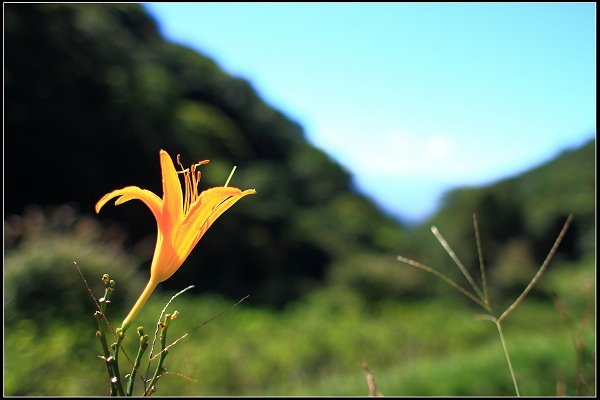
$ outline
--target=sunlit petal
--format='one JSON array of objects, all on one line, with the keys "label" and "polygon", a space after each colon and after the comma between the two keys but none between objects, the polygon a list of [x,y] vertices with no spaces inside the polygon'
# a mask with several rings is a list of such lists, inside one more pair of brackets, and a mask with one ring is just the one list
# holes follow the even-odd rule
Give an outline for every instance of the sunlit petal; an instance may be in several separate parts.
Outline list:
[{"label": "sunlit petal", "polygon": [[173,273],[177,271],[185,259],[180,257],[176,248],[174,249],[173,240],[169,238],[165,238],[163,234],[159,232],[151,267],[151,277],[157,281],[161,282],[169,278]]},{"label": "sunlit petal", "polygon": [[170,217],[175,224],[182,218],[183,208],[183,197],[182,190],[177,171],[169,154],[165,150],[160,150],[160,159],[162,175],[163,193],[163,199],[164,205]]},{"label": "sunlit petal", "polygon": [[249,189],[244,191],[239,194],[232,197],[220,203],[209,217],[208,220],[208,226],[207,228],[211,226],[215,220],[238,201],[242,198],[250,194],[254,194],[257,192],[253,189]]},{"label": "sunlit petal", "polygon": [[197,201],[191,205],[190,210],[183,220],[179,230],[179,245],[183,248],[191,245],[193,239],[190,240],[190,236],[195,236],[195,234],[206,221],[216,206],[230,197],[240,194],[241,190],[237,188],[229,187],[216,187],[203,191],[200,195]]},{"label": "sunlit petal", "polygon": [[198,217],[196,226],[201,221],[205,221],[196,228],[198,229],[187,229],[185,237],[182,238],[182,243],[181,250],[187,250],[187,253],[182,254],[183,258],[187,258],[189,254],[216,219],[243,197],[247,195],[256,193],[255,189],[249,189],[228,198],[222,201],[212,208],[212,212],[206,216],[208,209],[203,210],[203,217]]},{"label": "sunlit petal", "polygon": [[95,207],[96,213],[99,213],[100,209],[110,200],[115,197],[120,196],[115,202],[115,205],[119,205],[130,200],[140,200],[146,204],[158,221],[162,219],[162,200],[155,194],[151,191],[134,186],[129,186],[124,188],[113,191],[105,195],[97,202]]}]

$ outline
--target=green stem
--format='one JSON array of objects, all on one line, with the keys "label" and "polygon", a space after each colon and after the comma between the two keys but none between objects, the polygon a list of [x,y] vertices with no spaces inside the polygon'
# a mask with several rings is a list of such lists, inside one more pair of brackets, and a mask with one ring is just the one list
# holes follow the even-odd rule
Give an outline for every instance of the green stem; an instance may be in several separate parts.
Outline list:
[{"label": "green stem", "polygon": [[135,377],[140,365],[142,356],[148,346],[148,335],[143,333],[142,327],[138,328],[138,333],[140,336],[140,344],[131,374],[129,378],[127,389],[127,396],[132,396],[133,389]]},{"label": "green stem", "polygon": [[104,274],[102,277],[102,281],[105,285],[105,290],[104,295],[100,300],[100,310],[95,312],[94,315],[97,321],[99,329],[96,334],[100,341],[103,350],[104,356],[103,358],[106,364],[109,376],[109,380],[111,385],[111,396],[115,396],[118,390],[115,380],[115,377],[118,381],[118,373],[115,373],[114,366],[114,359],[106,341],[106,327],[105,323],[106,319],[105,315],[107,304],[110,302],[109,299],[114,290],[115,281],[110,279],[108,274]]},{"label": "green stem", "polygon": [[93,314],[97,321],[99,329],[96,335],[98,337],[101,344],[104,356],[104,360],[106,364],[109,376],[109,381],[111,385],[111,396],[116,395],[117,389],[113,379],[115,375],[112,366],[112,356],[107,343],[105,333],[105,329],[103,319],[104,314],[100,311],[97,311]]},{"label": "green stem", "polygon": [[148,396],[155,391],[154,385],[156,381],[159,377],[162,371],[162,366],[165,359],[169,351],[166,348],[166,340],[167,332],[169,325],[170,321],[178,315],[177,310],[173,314],[169,314],[165,315],[164,321],[161,326],[162,330],[160,337],[161,345],[161,350],[159,360],[154,374],[151,380],[145,395]]},{"label": "green stem", "polygon": [[121,328],[123,333],[124,333],[139,313],[144,305],[147,301],[155,289],[159,282],[156,281],[151,278],[148,283],[143,292],[138,299],[128,315],[122,323]]},{"label": "green stem", "polygon": [[120,328],[117,328],[116,331],[117,336],[117,340],[112,346],[112,348],[114,353],[113,368],[116,379],[115,383],[117,391],[121,397],[125,395],[125,394],[121,380],[118,361],[119,351],[121,343],[125,336]]},{"label": "green stem", "polygon": [[520,397],[520,395],[516,379],[511,361],[507,348],[501,326],[501,324],[500,320],[496,320],[495,323],[497,327],[503,348],[505,355],[510,371],[517,397]]}]

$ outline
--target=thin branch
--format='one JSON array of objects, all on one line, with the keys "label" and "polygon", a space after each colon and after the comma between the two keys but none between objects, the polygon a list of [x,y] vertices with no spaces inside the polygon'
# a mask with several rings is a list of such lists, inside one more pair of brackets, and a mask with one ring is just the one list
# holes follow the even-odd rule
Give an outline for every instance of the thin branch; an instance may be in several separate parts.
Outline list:
[{"label": "thin branch", "polygon": [[151,348],[149,355],[150,360],[154,359],[153,358],[153,352],[155,343],[157,338],[159,326],[162,318],[167,308],[170,304],[176,297],[193,288],[194,288],[194,285],[191,285],[173,295],[163,308],[160,315],[157,323]]},{"label": "thin branch", "polygon": [[570,214],[550,251],[539,270],[519,297],[515,301],[514,303],[510,305],[498,319],[499,323],[504,319],[516,308],[537,282],[543,273],[553,257],[565,234],[573,218],[573,214]]},{"label": "thin branch", "polygon": [[[77,269],[81,278],[84,283],[89,294],[96,306],[98,311],[100,311],[100,318],[104,320],[109,330],[113,335],[114,338],[117,339],[117,336],[115,331],[112,327],[106,316],[106,312],[102,312],[102,308],[96,299],[76,261],[74,261],[75,266]],[[120,345],[124,355],[129,362],[129,364],[133,366],[133,362],[126,351],[122,345]],[[103,336],[105,333],[103,331]]]},{"label": "thin branch", "polygon": [[181,373],[169,371],[165,371],[164,373],[163,371],[163,375],[169,375],[167,374],[174,375],[175,375],[183,379],[187,380],[191,382],[198,382],[198,380],[190,377]]},{"label": "thin branch", "polygon": [[383,397],[383,394],[377,390],[374,376],[370,370],[367,363],[365,362],[362,367],[364,373],[367,380],[367,384],[369,389],[369,397]]},{"label": "thin branch", "polygon": [[489,296],[487,288],[487,280],[485,270],[483,254],[480,237],[479,226],[477,217],[476,213],[473,213],[473,220],[477,246],[479,263],[480,263],[480,270],[482,282],[484,298],[484,302],[489,306]]},{"label": "thin branch", "polygon": [[74,264],[89,294],[95,304],[97,308],[97,310],[101,310],[101,308],[93,293],[86,280],[76,261],[73,261]]},{"label": "thin branch", "polygon": [[460,270],[476,292],[480,299],[484,300],[484,296],[483,294],[473,279],[460,260],[443,237],[435,225],[430,228],[432,232],[446,251],[456,264]]},{"label": "thin branch", "polygon": [[[117,394],[117,386],[116,384],[118,377],[115,377],[114,366],[114,361],[106,341],[105,328],[104,330],[103,319],[108,325],[108,321],[106,318],[105,313],[93,293],[76,261],[73,261],[76,268],[92,300],[95,304],[97,308],[96,312],[94,314],[98,324],[98,330],[96,335],[99,339],[104,355],[105,356],[98,356],[105,362],[109,376],[109,380],[111,387],[111,396]],[[105,298],[109,296],[105,292]]]},{"label": "thin branch", "polygon": [[509,354],[505,341],[501,326],[501,322],[500,320],[496,320],[495,324],[496,324],[503,348],[507,362],[508,364],[515,389],[517,397],[520,397],[519,389],[517,383],[511,360]]},{"label": "thin branch", "polygon": [[429,272],[443,280],[458,290],[463,294],[476,303],[488,311],[490,311],[488,306],[479,298],[474,295],[452,280],[442,273],[418,262],[401,256],[397,256],[398,261],[399,261],[423,270]]},{"label": "thin branch", "polygon": [[[177,293],[173,295],[163,308],[159,317],[154,334],[152,343],[149,354],[149,360],[151,361],[154,359],[153,354],[154,348],[156,341],[161,320],[165,311],[172,301],[178,296],[188,290],[192,289],[195,285],[190,285]],[[150,361],[147,366],[146,373],[148,377],[150,368]],[[146,382],[144,379],[144,391],[146,392]]]},{"label": "thin branch", "polygon": [[248,295],[241,299],[229,309],[224,310],[218,314],[214,315],[209,319],[191,330],[183,335],[167,346],[160,352],[150,357],[150,361],[152,361],[158,356],[165,351],[166,351],[173,346],[188,336],[188,335],[224,314],[234,308],[251,296]]}]

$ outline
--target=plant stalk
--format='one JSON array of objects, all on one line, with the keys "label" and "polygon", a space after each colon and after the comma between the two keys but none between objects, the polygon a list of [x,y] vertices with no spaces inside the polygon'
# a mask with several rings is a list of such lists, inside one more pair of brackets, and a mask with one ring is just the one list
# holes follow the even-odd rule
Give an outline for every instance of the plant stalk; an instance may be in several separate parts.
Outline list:
[{"label": "plant stalk", "polygon": [[148,335],[143,333],[142,327],[138,328],[138,333],[140,336],[140,343],[137,354],[135,359],[133,368],[128,381],[127,391],[126,392],[127,396],[132,396],[133,389],[135,377],[140,365],[142,356],[148,346]]},{"label": "plant stalk", "polygon": [[520,397],[520,395],[518,386],[513,368],[509,354],[504,337],[501,325],[501,321],[496,319],[495,324],[498,330],[500,338],[503,348],[504,352],[510,371],[517,397]]}]

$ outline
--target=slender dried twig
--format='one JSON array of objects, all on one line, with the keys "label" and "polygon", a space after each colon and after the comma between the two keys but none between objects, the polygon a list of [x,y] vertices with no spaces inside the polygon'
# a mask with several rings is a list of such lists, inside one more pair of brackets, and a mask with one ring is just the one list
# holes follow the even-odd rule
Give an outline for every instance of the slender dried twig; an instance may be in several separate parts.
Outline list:
[{"label": "slender dried twig", "polygon": [[170,371],[166,371],[162,373],[164,374],[162,375],[175,375],[184,379],[191,382],[197,382],[198,380],[190,377],[181,373]]},{"label": "slender dried twig", "polygon": [[[77,269],[82,280],[92,300],[96,306],[98,311],[101,311],[101,307],[94,295],[85,278],[76,261],[74,261],[74,264]],[[102,313],[102,317],[106,323],[109,329],[113,335],[115,339],[118,338],[115,331],[106,317],[104,313]],[[133,366],[132,360],[128,356],[123,347],[121,347],[125,356],[130,362]]]},{"label": "slender dried twig", "polygon": [[[173,295],[163,308],[159,317],[154,334],[152,343],[149,354],[149,359],[150,361],[147,366],[145,377],[149,376],[150,363],[154,359],[153,355],[154,347],[158,336],[158,332],[160,325],[161,320],[167,308],[175,298],[188,290],[192,289],[195,285],[190,285],[177,293]],[[147,392],[146,386],[147,380],[140,376],[144,383],[144,392]]]},{"label": "slender dried twig", "polygon": [[97,308],[97,310],[101,310],[101,308],[91,289],[88,284],[86,279],[85,278],[76,261],[73,261],[74,264],[90,296],[92,300],[95,304]]},{"label": "slender dried twig", "polygon": [[182,294],[188,290],[194,288],[194,285],[191,285],[173,295],[163,308],[160,315],[157,323],[151,348],[149,355],[150,360],[154,359],[153,358],[153,354],[154,348],[156,341],[160,324],[162,318],[167,308],[175,298]]},{"label": "slender dried twig", "polygon": [[415,261],[401,256],[396,256],[399,261],[431,273],[436,276],[443,280],[458,290],[470,299],[485,309],[489,311],[489,310],[485,303],[480,299],[464,288],[442,273],[434,269]]},{"label": "slender dried twig", "polygon": [[476,292],[479,297],[484,301],[484,296],[479,288],[470,274],[466,269],[463,264],[440,233],[437,227],[433,226],[431,228],[432,232],[446,251],[456,264],[460,270]]},{"label": "slender dried twig", "polygon": [[251,296],[247,295],[232,306],[228,309],[224,310],[218,314],[214,315],[209,319],[205,321],[180,337],[167,346],[160,352],[154,355],[150,359],[150,361],[154,360],[157,357],[162,353],[168,350],[182,340],[188,336],[193,332],[207,324],[212,321],[218,318],[237,306]]},{"label": "slender dried twig", "polygon": [[511,376],[516,393],[517,397],[520,397],[520,394],[516,378],[510,357],[504,337],[502,329],[500,320],[496,320],[495,322],[500,338],[503,348],[504,352],[509,368]]},{"label": "slender dried twig", "polygon": [[[399,256],[396,258],[400,261],[431,273],[442,279],[488,311],[491,312],[491,306],[489,302],[483,255],[479,233],[479,228],[476,214],[473,214],[474,227],[475,231],[483,289],[484,293],[481,292],[458,258],[434,225],[431,230],[440,243],[455,262],[463,274],[480,297],[480,299],[443,274],[433,269],[415,261]],[[573,218],[573,214],[570,214],[546,258],[538,271],[521,294],[502,314],[499,318],[488,314],[474,316],[478,319],[488,320],[492,322],[496,325],[515,389],[517,396],[520,396],[518,385],[502,329],[501,323],[520,303],[538,281],[555,254]]]},{"label": "slender dried twig", "polygon": [[369,389],[369,397],[383,397],[383,394],[377,390],[374,376],[370,370],[368,364],[365,362],[362,367],[364,373],[367,380],[367,382]]},{"label": "slender dried twig", "polygon": [[549,253],[542,265],[536,274],[532,279],[528,285],[521,294],[503,313],[498,319],[499,323],[504,319],[516,308],[537,282],[545,270],[549,263],[553,257],[567,230],[573,218],[573,214],[570,214]]},{"label": "slender dried twig", "polygon": [[476,213],[473,213],[473,220],[477,246],[479,263],[480,265],[480,271],[482,282],[484,298],[486,305],[490,306],[489,300],[489,296],[487,288],[487,280],[485,271],[483,253],[481,244],[479,228],[478,221]]}]

